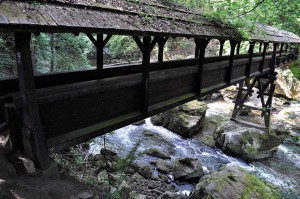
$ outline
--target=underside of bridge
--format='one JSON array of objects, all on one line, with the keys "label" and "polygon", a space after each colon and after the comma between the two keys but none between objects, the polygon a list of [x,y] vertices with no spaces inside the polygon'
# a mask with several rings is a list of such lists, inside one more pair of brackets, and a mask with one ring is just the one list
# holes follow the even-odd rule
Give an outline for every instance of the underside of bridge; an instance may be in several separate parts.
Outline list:
[{"label": "underside of bridge", "polygon": [[[66,148],[169,109],[179,105],[212,93],[234,84],[239,84],[239,93],[233,113],[233,120],[237,115],[247,98],[252,92],[252,88],[257,84],[262,104],[261,110],[268,131],[270,124],[270,114],[276,77],[275,68],[296,59],[299,53],[298,46],[300,38],[291,33],[268,26],[257,24],[257,30],[263,30],[263,35],[253,33],[248,54],[239,54],[240,42],[244,40],[234,28],[207,20],[199,14],[177,8],[170,9],[160,4],[150,1],[109,1],[93,3],[89,1],[71,1],[55,0],[36,4],[28,1],[0,1],[0,31],[15,33],[16,58],[18,71],[18,78],[0,79],[0,133],[9,131],[16,149],[21,149],[34,160],[41,169],[46,169],[49,165],[49,153],[60,151]],[[97,69],[93,70],[80,71],[34,76],[33,72],[30,43],[32,34],[37,34],[41,32],[74,33],[74,37],[80,33],[86,34],[97,48]],[[103,48],[112,35],[126,35],[133,38],[143,54],[142,63],[131,64],[114,67],[103,67]],[[196,44],[195,58],[175,61],[163,61],[163,48],[169,37],[182,37],[193,38]],[[219,57],[205,57],[205,49],[211,39],[219,39],[221,44]],[[150,55],[155,45],[158,45],[159,53],[157,62],[150,62]],[[231,52],[229,56],[223,56],[223,45],[226,40],[230,40]],[[254,53],[254,45],[260,45],[260,52]],[[273,47],[273,51],[268,51],[269,46]],[[135,10],[143,10],[142,15]],[[269,95],[266,101],[263,95]],[[168,16],[170,12],[174,13]]]}]

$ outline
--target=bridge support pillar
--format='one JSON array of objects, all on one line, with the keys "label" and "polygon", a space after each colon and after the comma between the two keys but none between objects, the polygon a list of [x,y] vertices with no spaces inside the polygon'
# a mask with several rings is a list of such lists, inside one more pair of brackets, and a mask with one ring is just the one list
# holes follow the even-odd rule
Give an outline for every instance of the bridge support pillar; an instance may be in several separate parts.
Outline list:
[{"label": "bridge support pillar", "polygon": [[19,80],[19,88],[22,101],[22,136],[24,151],[37,165],[40,169],[45,170],[49,167],[50,162],[45,134],[42,129],[37,101],[36,97],[36,93],[34,79],[34,75],[31,54],[30,45],[31,37],[31,33],[15,33],[16,56],[18,72]]},{"label": "bridge support pillar", "polygon": [[[276,73],[272,74],[267,74],[260,76],[256,77],[251,81],[248,79],[238,84],[238,92],[233,112],[232,116],[232,120],[245,125],[253,127],[257,127],[257,128],[270,130],[271,122],[271,117],[272,105],[273,95],[275,88]],[[252,109],[261,111],[261,116],[264,120],[264,126],[262,126],[252,123],[240,120],[237,119],[239,113],[244,107]],[[261,102],[261,107],[255,107],[245,104],[249,96],[253,96],[253,89],[255,86],[258,90],[257,95]]]}]

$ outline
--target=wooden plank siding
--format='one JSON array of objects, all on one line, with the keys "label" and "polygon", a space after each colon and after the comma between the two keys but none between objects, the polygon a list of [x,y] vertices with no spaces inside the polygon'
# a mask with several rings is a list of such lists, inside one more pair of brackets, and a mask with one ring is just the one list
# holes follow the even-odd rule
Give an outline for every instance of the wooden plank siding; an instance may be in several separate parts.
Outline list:
[{"label": "wooden plank siding", "polygon": [[[151,64],[151,71],[149,75],[149,83],[148,99],[149,111],[147,115],[142,112],[141,107],[144,102],[141,97],[144,93],[142,84],[143,80],[140,65],[130,66],[135,68],[133,73],[120,75],[112,73],[99,79],[90,80],[71,83],[63,85],[40,88],[36,90],[36,94],[40,117],[43,130],[46,134],[48,145],[54,151],[62,150],[64,148],[102,134],[160,112],[168,109],[187,101],[197,98],[197,77],[198,70],[197,59],[185,60],[167,62],[164,64],[159,62]],[[228,57],[222,59],[218,57],[217,61],[213,62],[214,58],[206,58],[202,73],[206,78],[202,79],[200,96],[207,95],[227,86],[227,69],[229,65]],[[233,64],[232,70],[231,85],[246,79],[246,67],[249,62],[247,55],[236,55]],[[252,60],[250,77],[254,77],[268,73],[272,56],[269,52],[264,61],[265,63],[264,71],[260,73],[260,66],[263,58],[260,52]],[[19,110],[22,106],[22,98],[18,92],[12,95],[15,106]]]}]

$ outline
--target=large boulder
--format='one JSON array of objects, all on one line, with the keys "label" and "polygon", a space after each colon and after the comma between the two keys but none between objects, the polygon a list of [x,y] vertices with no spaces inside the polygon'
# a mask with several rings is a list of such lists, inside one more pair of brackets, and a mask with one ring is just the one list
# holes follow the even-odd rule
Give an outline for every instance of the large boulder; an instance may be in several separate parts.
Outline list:
[{"label": "large boulder", "polygon": [[159,125],[163,126],[168,129],[179,134],[184,137],[188,137],[199,130],[202,126],[205,115],[206,114],[207,106],[205,103],[195,100],[180,106],[159,114],[151,118],[151,122],[155,125]]},{"label": "large boulder", "polygon": [[245,160],[249,161],[263,159],[271,157],[281,143],[280,138],[267,132],[259,129],[242,126],[232,121],[230,121],[221,124],[215,131],[214,134],[214,138],[216,141],[216,145],[222,149],[223,151],[232,155],[237,156]]},{"label": "large boulder", "polygon": [[278,68],[276,69],[278,74],[276,81],[277,84],[275,92],[277,93],[293,99],[300,100],[300,81],[297,79],[289,68]]},{"label": "large boulder", "polygon": [[283,121],[283,122],[293,126],[299,127],[300,125],[300,106],[298,105],[299,106],[294,105],[294,106],[287,108],[286,108],[282,110],[278,113],[277,118],[278,120]]},{"label": "large boulder", "polygon": [[202,198],[211,199],[229,199],[256,198],[268,198],[277,199],[281,198],[279,192],[275,188],[270,185],[265,183],[259,179],[255,176],[250,174],[245,170],[233,164],[227,164],[218,171],[208,175],[203,176],[200,180],[195,189],[192,193],[190,199],[204,199]]},{"label": "large boulder", "polygon": [[173,166],[173,173],[174,179],[180,181],[195,182],[199,180],[204,174],[202,166],[199,162],[198,159],[190,158],[177,158],[174,163]]},{"label": "large boulder", "polygon": [[5,180],[9,178],[15,177],[17,176],[16,171],[14,167],[11,163],[7,161],[6,157],[4,155],[0,155],[0,178]]}]

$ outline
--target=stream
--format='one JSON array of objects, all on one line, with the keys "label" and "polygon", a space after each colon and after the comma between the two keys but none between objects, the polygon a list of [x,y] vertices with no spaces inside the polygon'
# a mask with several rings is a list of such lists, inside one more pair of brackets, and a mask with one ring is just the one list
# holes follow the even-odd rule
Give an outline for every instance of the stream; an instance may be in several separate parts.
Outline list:
[{"label": "stream", "polygon": [[[185,139],[178,135],[160,126],[154,126],[149,118],[145,120],[145,124],[139,126],[131,125],[124,127],[106,135],[106,139],[107,147],[118,152],[118,156],[125,157],[138,142],[140,144],[137,150],[138,157],[135,161],[140,164],[148,164],[158,159],[141,153],[149,148],[154,147],[169,153],[172,161],[177,158],[190,157],[197,158],[202,165],[205,173],[208,173],[216,171],[225,164],[230,163],[236,164],[263,180],[272,184],[279,188],[287,198],[297,198],[300,188],[300,150],[287,141],[278,147],[278,151],[272,158],[258,162],[248,163],[240,159],[224,154],[221,150],[216,147],[212,148],[205,145],[201,141],[197,136],[189,139]],[[206,120],[214,119],[215,120],[226,120],[229,111],[232,105],[220,102],[219,103],[207,104],[209,108],[206,114]],[[91,142],[90,153],[97,154],[103,146],[103,137],[98,137]],[[177,189],[182,193],[189,194],[195,186],[195,184],[177,184],[173,182]],[[145,135],[144,130],[151,131],[151,134]],[[172,175],[167,176],[172,180]],[[154,167],[152,171],[157,172]],[[205,130],[213,130],[209,128]]]}]

